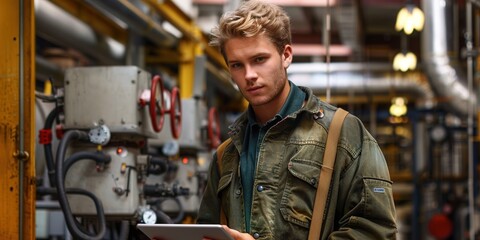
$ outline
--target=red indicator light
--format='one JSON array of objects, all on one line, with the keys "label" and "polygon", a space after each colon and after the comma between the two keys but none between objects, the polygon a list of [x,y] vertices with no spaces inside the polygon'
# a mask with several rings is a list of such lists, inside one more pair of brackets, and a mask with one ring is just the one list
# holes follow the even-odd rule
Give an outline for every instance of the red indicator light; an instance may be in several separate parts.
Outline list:
[{"label": "red indicator light", "polygon": [[117,155],[121,157],[126,157],[128,154],[128,150],[124,147],[117,147],[116,152]]},{"label": "red indicator light", "polygon": [[185,157],[182,159],[182,163],[186,165],[186,163],[187,165],[189,161],[187,157]]}]

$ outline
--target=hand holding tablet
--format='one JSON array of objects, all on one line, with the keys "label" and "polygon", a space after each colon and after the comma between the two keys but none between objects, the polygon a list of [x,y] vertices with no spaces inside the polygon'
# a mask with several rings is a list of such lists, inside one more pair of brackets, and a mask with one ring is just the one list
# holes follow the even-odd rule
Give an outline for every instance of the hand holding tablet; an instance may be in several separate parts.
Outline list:
[{"label": "hand holding tablet", "polygon": [[234,240],[226,230],[219,224],[137,224],[137,228],[147,235],[150,239],[169,240],[200,240],[204,239],[223,240]]}]

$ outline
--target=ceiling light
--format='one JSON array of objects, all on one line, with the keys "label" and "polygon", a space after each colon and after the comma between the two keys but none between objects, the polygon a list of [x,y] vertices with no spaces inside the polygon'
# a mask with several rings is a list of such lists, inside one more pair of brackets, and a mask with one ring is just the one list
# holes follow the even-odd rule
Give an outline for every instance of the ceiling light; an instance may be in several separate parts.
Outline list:
[{"label": "ceiling light", "polygon": [[390,114],[395,117],[400,117],[406,114],[407,112],[406,99],[402,97],[396,97],[392,99],[392,104],[389,109]]},{"label": "ceiling light", "polygon": [[421,31],[423,29],[424,21],[424,13],[419,8],[412,4],[408,4],[404,7],[398,12],[396,21],[395,28],[397,31],[401,31],[403,29],[406,34],[409,35],[413,32],[413,30]]},{"label": "ceiling light", "polygon": [[417,60],[417,59],[415,54],[411,52],[404,53],[400,52],[395,55],[393,62],[393,69],[395,70],[399,70],[403,72],[405,72],[409,70],[413,70],[416,68]]}]

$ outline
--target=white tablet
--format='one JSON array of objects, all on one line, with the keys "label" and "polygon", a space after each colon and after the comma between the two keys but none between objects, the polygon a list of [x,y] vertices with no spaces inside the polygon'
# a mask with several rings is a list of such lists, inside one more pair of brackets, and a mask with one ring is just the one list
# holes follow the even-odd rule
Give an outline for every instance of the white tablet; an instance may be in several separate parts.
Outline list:
[{"label": "white tablet", "polygon": [[155,237],[164,240],[201,240],[205,237],[217,240],[234,240],[223,228],[220,224],[137,224],[137,228],[141,230],[144,233],[151,239]]}]

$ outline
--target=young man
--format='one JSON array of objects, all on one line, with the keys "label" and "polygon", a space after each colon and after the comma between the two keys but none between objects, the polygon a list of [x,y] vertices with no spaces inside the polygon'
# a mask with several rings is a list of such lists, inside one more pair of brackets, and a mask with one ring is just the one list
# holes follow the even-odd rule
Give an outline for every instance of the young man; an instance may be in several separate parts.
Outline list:
[{"label": "young man", "polygon": [[[197,223],[221,223],[222,214],[226,219],[227,229],[234,239],[307,239],[313,212],[313,207],[330,123],[336,108],[319,100],[309,89],[297,86],[287,79],[287,69],[292,61],[293,50],[291,44],[290,21],[285,12],[277,6],[265,2],[252,0],[242,4],[238,9],[222,16],[218,27],[213,30],[212,44],[219,47],[229,68],[232,78],[249,104],[248,110],[231,125],[229,134],[232,141],[226,146],[219,167],[216,153],[210,169],[206,190],[198,214]],[[329,196],[325,210],[321,239],[394,239],[396,234],[395,211],[392,195],[392,184],[384,157],[377,143],[364,127],[358,118],[348,114],[343,124],[339,140]]]}]

